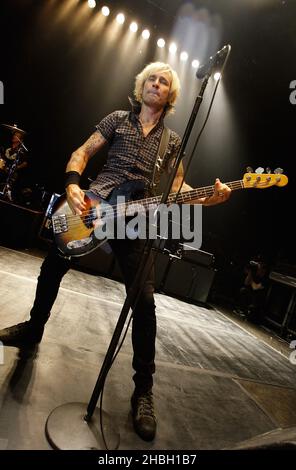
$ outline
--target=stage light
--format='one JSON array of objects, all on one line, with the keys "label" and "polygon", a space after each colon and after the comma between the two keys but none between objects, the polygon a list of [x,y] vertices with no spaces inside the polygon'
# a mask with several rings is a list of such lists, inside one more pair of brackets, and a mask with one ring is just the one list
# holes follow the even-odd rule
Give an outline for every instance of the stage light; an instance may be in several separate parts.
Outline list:
[{"label": "stage light", "polygon": [[123,24],[125,20],[125,17],[123,13],[119,13],[116,18],[116,19],[119,24]]},{"label": "stage light", "polygon": [[96,6],[96,0],[88,0],[88,4],[89,8],[95,8]]},{"label": "stage light", "polygon": [[200,63],[199,62],[199,61],[195,59],[195,60],[192,61],[192,67],[197,69],[198,68]]},{"label": "stage light", "polygon": [[221,73],[220,72],[216,72],[214,75],[214,78],[217,82],[221,77]]},{"label": "stage light", "polygon": [[103,6],[101,10],[101,11],[104,17],[105,15],[106,17],[109,16],[110,12],[110,10],[107,6]]},{"label": "stage light", "polygon": [[144,31],[143,29],[142,36],[144,39],[149,39],[150,35],[150,34],[149,30],[145,29]]},{"label": "stage light", "polygon": [[173,42],[174,43],[171,43],[169,47],[169,51],[172,53],[176,53],[177,49],[177,45]]},{"label": "stage light", "polygon": [[138,26],[136,22],[132,22],[130,25],[129,29],[131,30],[129,31],[136,32],[137,32],[138,28]]},{"label": "stage light", "polygon": [[182,61],[186,61],[188,58],[188,53],[186,51],[182,51],[180,55],[181,62]]},{"label": "stage light", "polygon": [[158,39],[157,43],[158,47],[163,48],[165,45],[165,40],[163,38],[159,38],[161,39]]}]

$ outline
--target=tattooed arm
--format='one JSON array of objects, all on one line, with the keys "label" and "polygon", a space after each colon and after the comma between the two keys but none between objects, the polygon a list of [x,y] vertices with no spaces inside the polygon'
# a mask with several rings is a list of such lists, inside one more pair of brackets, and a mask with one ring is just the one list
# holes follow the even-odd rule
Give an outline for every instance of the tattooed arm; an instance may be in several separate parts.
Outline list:
[{"label": "tattooed arm", "polygon": [[[81,176],[89,160],[96,152],[102,148],[107,141],[106,140],[99,131],[95,131],[90,137],[83,145],[73,152],[69,161],[66,168],[66,172],[73,171],[77,171]],[[82,211],[86,208],[84,201],[84,193],[77,184],[69,184],[66,189],[67,197],[68,202],[73,212],[80,215]]]},{"label": "tattooed arm", "polygon": [[95,131],[83,145],[73,152],[69,161],[66,168],[66,171],[77,171],[81,175],[85,168],[89,159],[99,150],[103,147],[106,142],[106,140],[99,131]]}]

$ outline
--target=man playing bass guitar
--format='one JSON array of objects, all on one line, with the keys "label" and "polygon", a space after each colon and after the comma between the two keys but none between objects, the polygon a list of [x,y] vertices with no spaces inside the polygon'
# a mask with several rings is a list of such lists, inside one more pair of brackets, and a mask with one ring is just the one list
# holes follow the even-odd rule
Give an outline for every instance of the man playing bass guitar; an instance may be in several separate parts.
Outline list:
[{"label": "man playing bass guitar", "polygon": [[[73,152],[66,168],[66,186],[67,201],[74,214],[82,216],[86,209],[85,194],[80,187],[80,178],[90,158],[94,155],[105,145],[109,145],[107,161],[102,170],[91,184],[89,191],[109,202],[113,196],[133,184],[143,183],[144,194],[149,195],[153,171],[164,126],[164,116],[172,111],[180,90],[180,83],[176,72],[167,64],[156,62],[148,65],[136,76],[134,93],[136,100],[131,111],[116,111],[108,115],[96,126],[96,130],[82,146]],[[141,294],[133,312],[132,340],[134,356],[133,361],[135,390],[132,396],[133,423],[135,431],[143,440],[153,440],[156,432],[156,420],[154,411],[152,390],[155,367],[155,348],[156,326],[153,271],[151,271],[146,280]],[[34,304],[30,313],[30,320],[0,331],[0,339],[5,345],[16,346],[28,346],[40,342],[54,302],[57,296],[61,280],[71,265],[71,260],[62,256],[54,245],[42,264],[38,282]],[[119,263],[124,278],[126,289],[132,284],[143,247],[144,239],[111,240],[110,244]],[[231,192],[230,188],[216,179],[212,195],[196,199],[191,202],[206,205],[213,205],[227,201]],[[166,165],[170,164],[178,153],[181,138],[171,130],[165,157]],[[178,191],[183,179],[183,169],[181,164],[171,189],[172,192]],[[181,191],[193,189],[184,182]]]}]

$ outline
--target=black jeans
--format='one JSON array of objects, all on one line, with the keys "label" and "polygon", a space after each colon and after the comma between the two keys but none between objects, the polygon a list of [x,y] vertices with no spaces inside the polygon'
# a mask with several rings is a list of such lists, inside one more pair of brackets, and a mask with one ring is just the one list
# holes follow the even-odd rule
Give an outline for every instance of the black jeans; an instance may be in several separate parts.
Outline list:
[{"label": "black jeans", "polygon": [[[152,375],[155,371],[155,352],[156,322],[154,296],[154,270],[152,254],[151,254],[147,266],[148,274],[141,294],[135,308],[133,310],[132,341],[134,354],[133,357],[133,367],[136,372],[133,377],[137,392],[144,392],[149,390],[153,384],[153,379]],[[37,326],[44,325],[49,318],[51,309],[57,296],[61,280],[72,265],[71,261],[60,256],[56,247],[53,246],[46,257],[41,267],[34,304],[31,311],[31,322]],[[136,273],[145,241],[137,239],[133,240],[125,239],[127,240],[113,240],[109,242],[121,268],[125,283],[126,291],[130,288]]]}]

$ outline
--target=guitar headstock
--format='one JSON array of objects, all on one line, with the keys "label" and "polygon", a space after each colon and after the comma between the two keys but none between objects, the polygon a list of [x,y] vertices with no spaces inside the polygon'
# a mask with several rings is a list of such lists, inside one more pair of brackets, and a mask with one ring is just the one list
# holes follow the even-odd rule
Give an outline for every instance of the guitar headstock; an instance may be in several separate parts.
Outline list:
[{"label": "guitar headstock", "polygon": [[[282,174],[282,170],[279,168],[277,168],[272,175],[270,168],[267,169],[267,173],[263,173],[264,169],[259,166],[255,173],[251,172],[245,173],[243,177],[243,183],[245,188],[254,188],[263,189],[268,188],[272,186],[277,186],[282,187],[288,184],[288,178],[286,175]],[[246,169],[249,170],[249,168]]]}]

